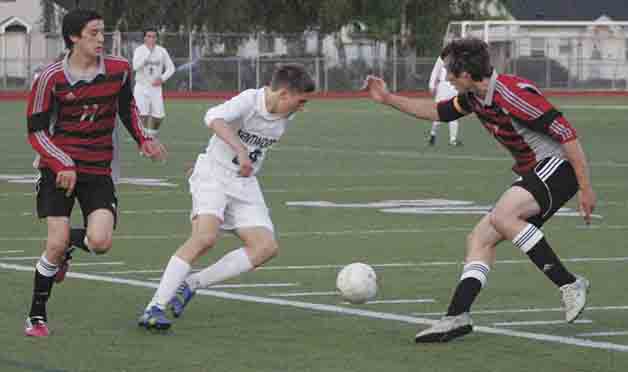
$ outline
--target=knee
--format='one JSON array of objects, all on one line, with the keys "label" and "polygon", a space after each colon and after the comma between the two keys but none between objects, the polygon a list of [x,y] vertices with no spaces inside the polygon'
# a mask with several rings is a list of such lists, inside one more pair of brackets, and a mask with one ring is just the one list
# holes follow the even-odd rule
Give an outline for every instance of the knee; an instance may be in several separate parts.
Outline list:
[{"label": "knee", "polygon": [[505,230],[508,225],[511,218],[510,214],[501,209],[495,208],[490,214],[490,222],[495,230],[501,233]]},{"label": "knee", "polygon": [[273,241],[268,242],[265,250],[267,254],[268,259],[271,259],[275,257],[279,254],[279,248],[278,244],[275,240],[271,240]]},{"label": "knee", "polygon": [[55,257],[62,257],[69,245],[69,234],[56,234],[48,237],[46,243],[46,251],[53,255]]},{"label": "knee", "polygon": [[216,238],[217,238],[215,234],[203,233],[197,233],[193,235],[193,239],[195,242],[195,246],[196,246],[203,252],[207,250],[212,248],[215,244],[216,242]]},{"label": "knee", "polygon": [[111,235],[97,235],[89,236],[88,234],[87,239],[88,243],[88,247],[93,254],[101,255],[107,253],[110,249],[112,245],[112,240]]}]

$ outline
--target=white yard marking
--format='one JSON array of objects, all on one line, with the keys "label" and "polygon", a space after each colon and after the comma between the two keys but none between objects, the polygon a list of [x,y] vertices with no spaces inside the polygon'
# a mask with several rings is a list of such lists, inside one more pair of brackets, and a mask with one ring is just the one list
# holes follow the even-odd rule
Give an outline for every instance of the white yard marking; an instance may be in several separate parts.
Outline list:
[{"label": "white yard marking", "polygon": [[[522,321],[502,322],[498,322],[492,323],[493,326],[500,327],[523,326],[546,325],[569,324],[564,320],[550,320],[548,321]],[[574,321],[574,323],[581,324],[589,324],[594,322],[588,319],[581,319]]]},{"label": "white yard marking", "polygon": [[623,336],[628,335],[628,331],[610,331],[606,332],[598,332],[582,333],[575,335],[578,337],[597,337],[618,336]]},{"label": "white yard marking", "polygon": [[273,293],[269,294],[269,296],[274,297],[297,297],[320,296],[336,296],[340,294],[338,291],[321,291],[317,292],[300,292],[278,293]]},{"label": "white yard marking", "polygon": [[72,261],[71,266],[71,267],[98,266],[106,266],[110,265],[112,266],[121,265],[125,265],[125,262],[121,261],[101,262],[78,262]]},{"label": "white yard marking", "polygon": [[9,254],[21,253],[25,252],[22,250],[6,250],[4,251],[0,251],[0,254]]},{"label": "white yard marking", "polygon": [[[244,283],[242,284],[219,284],[211,286],[212,289],[228,289],[249,288],[262,288],[285,287],[295,287],[300,286],[300,283]],[[160,281],[162,278],[150,278],[146,280],[155,281]]]},{"label": "white yard marking", "polygon": [[419,303],[434,303],[437,301],[434,299],[396,299],[394,300],[379,300],[367,301],[366,304],[398,304]]},{"label": "white yard marking", "polygon": [[[198,294],[240,301],[275,305],[347,315],[352,315],[376,319],[391,320],[413,324],[429,325],[434,324],[435,320],[391,313],[378,312],[332,305],[320,304],[297,301],[291,301],[282,299],[231,293],[211,290],[197,290]],[[537,333],[519,331],[481,326],[475,326],[474,330],[481,333],[494,334],[556,343],[568,345],[624,352],[628,352],[628,345],[617,344],[608,342],[600,342],[576,338]],[[145,281],[69,272],[68,277],[87,280],[155,289],[159,284]],[[0,263],[1,269],[32,272],[34,268],[25,266]]]},{"label": "white yard marking", "polygon": [[[511,313],[531,313],[554,312],[563,312],[564,308],[556,307],[554,308],[536,308],[514,309],[505,309],[483,310],[474,310],[470,313],[473,315],[491,315]],[[628,310],[628,306],[589,306],[591,307],[586,307],[584,311],[601,311],[624,310]],[[444,312],[415,312],[411,315],[422,316],[442,316]]]},{"label": "white yard marking", "polygon": [[[432,262],[417,262],[397,263],[369,264],[375,268],[397,268],[420,267],[445,266],[458,266],[464,263],[461,261],[434,261]],[[275,266],[263,266],[256,269],[269,271],[278,270],[319,270],[323,269],[336,270],[341,268],[346,264],[323,264],[319,265],[297,265]],[[619,262],[624,262],[628,261],[628,257],[583,257],[579,258],[563,258],[562,262],[596,263]],[[112,275],[135,274],[144,274],[161,273],[164,269],[143,269],[139,270],[133,270],[115,271],[99,272],[96,274]],[[516,260],[497,260],[496,264],[526,264],[531,262],[527,259]]]},{"label": "white yard marking", "polygon": [[18,257],[14,257],[8,256],[10,257],[0,257],[0,260],[7,261],[16,261],[31,260],[35,260],[40,258],[40,256],[36,256]]}]

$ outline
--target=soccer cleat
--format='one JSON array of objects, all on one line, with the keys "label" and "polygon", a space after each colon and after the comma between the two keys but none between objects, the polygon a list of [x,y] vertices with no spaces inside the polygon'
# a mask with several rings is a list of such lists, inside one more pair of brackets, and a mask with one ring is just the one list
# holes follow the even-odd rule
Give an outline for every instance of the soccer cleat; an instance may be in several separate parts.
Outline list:
[{"label": "soccer cleat", "polygon": [[431,134],[430,134],[428,138],[428,144],[429,146],[433,146],[435,145],[436,137],[435,135]]},{"label": "soccer cleat", "polygon": [[584,309],[586,302],[587,293],[590,283],[586,278],[577,276],[575,282],[561,286],[560,290],[562,294],[562,301],[564,305],[565,313],[565,319],[568,323],[572,323],[577,319]]},{"label": "soccer cleat", "polygon": [[43,317],[35,316],[26,318],[25,331],[25,335],[31,337],[45,337],[49,336],[49,330],[47,326],[46,322]]},{"label": "soccer cleat", "polygon": [[171,325],[171,321],[166,317],[164,310],[155,305],[154,305],[147,310],[145,310],[138,320],[138,325],[150,329],[165,330],[169,329]]},{"label": "soccer cleat", "polygon": [[460,337],[469,333],[472,332],[473,328],[472,320],[469,313],[464,313],[454,316],[445,316],[428,328],[418,333],[415,337],[415,343],[432,343],[447,342],[455,338]]},{"label": "soccer cleat", "polygon": [[63,282],[66,276],[67,272],[69,268],[70,261],[72,260],[72,255],[71,255],[74,249],[75,248],[71,247],[66,250],[64,259],[54,277],[54,281],[55,283],[59,283]]},{"label": "soccer cleat", "polygon": [[458,147],[464,146],[463,145],[462,141],[458,140],[452,140],[454,141],[450,141],[449,145],[451,146]]},{"label": "soccer cleat", "polygon": [[184,310],[184,309],[194,296],[195,292],[190,288],[188,284],[184,281],[178,288],[174,297],[169,301],[169,306],[175,318],[177,318],[181,316]]}]

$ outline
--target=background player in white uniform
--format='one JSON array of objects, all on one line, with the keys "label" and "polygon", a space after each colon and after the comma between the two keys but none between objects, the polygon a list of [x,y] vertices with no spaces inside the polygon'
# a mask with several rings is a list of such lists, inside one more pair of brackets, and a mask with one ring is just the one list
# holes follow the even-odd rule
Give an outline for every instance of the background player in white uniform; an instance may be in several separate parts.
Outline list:
[{"label": "background player in white uniform", "polygon": [[162,121],[165,116],[162,87],[162,85],[175,71],[175,67],[166,49],[156,44],[157,40],[157,30],[148,28],[144,32],[144,44],[140,46],[134,51],[133,60],[133,68],[136,74],[136,84],[134,90],[134,97],[144,126],[152,137],[157,136]]},{"label": "background player in white uniform", "polygon": [[[271,85],[263,88],[246,90],[227,102],[209,109],[205,117],[205,124],[214,131],[206,151],[198,156],[189,183],[192,196],[192,232],[190,237],[172,256],[164,272],[158,289],[139,320],[139,325],[147,328],[168,329],[172,322],[164,315],[167,305],[171,306],[175,317],[179,316],[198,288],[203,288],[237,276],[265,263],[277,254],[278,246],[274,234],[274,228],[256,176],[261,167],[268,149],[280,139],[294,113],[301,110],[315,88],[314,82],[301,64],[287,64],[277,68],[273,74]],[[245,245],[228,253],[215,263],[200,272],[190,275],[191,264],[213,247],[221,230],[233,230]]]},{"label": "background player in white uniform", "polygon": [[[441,57],[438,57],[432,71],[429,83],[429,89],[436,102],[438,102],[450,99],[458,95],[457,91],[447,80],[447,72]],[[458,140],[458,120],[449,122],[449,133],[450,135],[449,144],[453,146],[458,146],[462,145],[462,142]],[[434,121],[431,128],[428,144],[432,146],[435,144],[437,133],[437,129],[441,122],[439,121]]]}]

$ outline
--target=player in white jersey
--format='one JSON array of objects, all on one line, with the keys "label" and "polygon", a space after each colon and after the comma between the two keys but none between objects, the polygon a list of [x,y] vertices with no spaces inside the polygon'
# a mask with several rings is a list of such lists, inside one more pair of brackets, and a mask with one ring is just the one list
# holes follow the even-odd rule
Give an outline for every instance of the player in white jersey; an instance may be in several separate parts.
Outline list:
[{"label": "player in white jersey", "polygon": [[161,123],[165,115],[162,86],[172,75],[175,71],[175,67],[166,49],[156,44],[157,40],[157,33],[155,29],[149,28],[144,31],[144,44],[135,49],[133,57],[133,68],[135,72],[136,84],[134,90],[134,97],[144,126],[149,134],[154,137],[158,135]]},{"label": "player in white jersey", "polygon": [[[256,176],[261,167],[268,149],[279,140],[296,112],[301,111],[316,86],[301,64],[287,64],[279,67],[274,71],[271,84],[263,88],[246,90],[227,102],[209,109],[205,117],[205,123],[214,133],[205,152],[199,155],[189,180],[192,203],[191,217],[192,229],[191,236],[172,256],[163,274],[158,289],[139,320],[139,325],[147,328],[168,329],[172,322],[165,316],[165,309],[169,305],[175,317],[179,317],[197,289],[207,287],[247,272],[265,263],[277,254],[278,246],[274,233],[274,228]],[[190,275],[191,265],[214,245],[221,230],[233,230],[245,245],[230,252],[210,266],[199,272]]]},{"label": "player in white jersey", "polygon": [[[448,100],[458,95],[457,91],[447,80],[447,71],[444,65],[443,59],[439,56],[434,65],[429,82],[429,90],[436,102]],[[449,136],[450,134],[449,144],[453,146],[461,146],[462,142],[458,140],[458,120],[449,122]],[[430,146],[434,146],[436,141],[437,129],[441,122],[439,121],[434,121],[431,128],[428,142]]]}]

